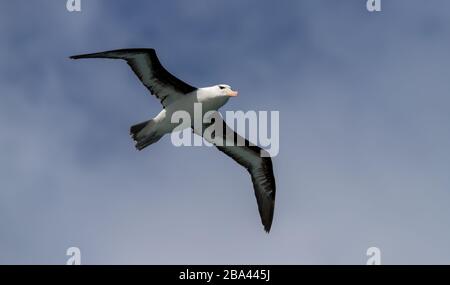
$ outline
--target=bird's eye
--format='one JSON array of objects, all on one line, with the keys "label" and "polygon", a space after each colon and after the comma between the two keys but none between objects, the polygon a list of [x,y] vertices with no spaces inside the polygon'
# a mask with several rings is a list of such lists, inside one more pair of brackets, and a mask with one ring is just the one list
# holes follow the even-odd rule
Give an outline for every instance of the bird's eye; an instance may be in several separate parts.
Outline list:
[{"label": "bird's eye", "polygon": [[220,89],[225,89],[225,87],[223,86],[219,86]]}]

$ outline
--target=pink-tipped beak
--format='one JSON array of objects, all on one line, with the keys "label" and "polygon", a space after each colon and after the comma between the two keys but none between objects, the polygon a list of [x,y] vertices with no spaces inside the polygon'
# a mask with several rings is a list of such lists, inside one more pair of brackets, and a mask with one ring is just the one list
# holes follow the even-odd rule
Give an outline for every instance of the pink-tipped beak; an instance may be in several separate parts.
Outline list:
[{"label": "pink-tipped beak", "polygon": [[238,96],[238,92],[236,91],[231,91],[227,94],[229,95],[227,96],[234,97]]}]

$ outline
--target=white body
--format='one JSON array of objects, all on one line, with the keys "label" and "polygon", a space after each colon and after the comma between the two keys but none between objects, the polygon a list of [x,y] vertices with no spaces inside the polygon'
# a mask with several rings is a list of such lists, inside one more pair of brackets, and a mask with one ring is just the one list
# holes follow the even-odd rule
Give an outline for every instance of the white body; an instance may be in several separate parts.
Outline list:
[{"label": "white body", "polygon": [[140,135],[149,135],[151,134],[161,136],[171,132],[178,125],[171,123],[172,114],[178,111],[186,111],[190,115],[193,123],[194,115],[194,103],[202,103],[202,116],[209,111],[216,111],[228,101],[230,97],[227,95],[218,94],[217,86],[212,87],[199,88],[195,91],[188,94],[169,105],[164,109],[152,120],[155,123],[147,125],[142,131]]}]

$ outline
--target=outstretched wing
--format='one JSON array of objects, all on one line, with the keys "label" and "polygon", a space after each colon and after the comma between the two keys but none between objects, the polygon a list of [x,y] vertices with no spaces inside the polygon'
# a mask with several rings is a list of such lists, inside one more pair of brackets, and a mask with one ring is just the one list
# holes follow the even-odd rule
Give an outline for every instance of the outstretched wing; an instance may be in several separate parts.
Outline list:
[{"label": "outstretched wing", "polygon": [[103,58],[120,59],[125,60],[135,73],[143,84],[147,87],[148,90],[160,100],[161,104],[165,107],[169,105],[185,94],[195,91],[197,88],[186,83],[174,76],[163,67],[158,58],[154,49],[121,49],[119,50],[115,50],[89,54],[71,56],[72,59],[93,58]]},{"label": "outstretched wing", "polygon": [[[213,119],[211,124],[205,124],[203,130],[203,135],[208,141],[212,143],[221,151],[233,159],[248,170],[251,176],[255,194],[262,223],[266,232],[270,231],[272,223],[274,211],[276,188],[272,165],[272,161],[270,155],[264,150],[259,147],[252,144],[247,140],[236,133],[226,124],[217,112]],[[222,126],[220,131],[213,131],[211,135],[205,136],[205,130],[213,124],[217,126]]]}]

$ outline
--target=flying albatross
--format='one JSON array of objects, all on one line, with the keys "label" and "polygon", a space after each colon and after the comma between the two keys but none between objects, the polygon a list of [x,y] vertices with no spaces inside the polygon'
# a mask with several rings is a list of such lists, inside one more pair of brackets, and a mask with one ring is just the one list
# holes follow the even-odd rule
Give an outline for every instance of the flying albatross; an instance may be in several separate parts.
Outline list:
[{"label": "flying albatross", "polygon": [[[96,53],[71,56],[72,59],[97,58],[120,59],[125,60],[147,89],[160,100],[163,109],[155,118],[135,125],[130,128],[130,134],[134,140],[139,151],[156,142],[164,135],[171,132],[176,126],[171,121],[171,115],[175,112],[181,110],[193,115],[194,103],[202,103],[203,113],[210,111],[215,112],[227,102],[230,97],[237,96],[237,92],[232,90],[229,85],[222,84],[209,87],[199,88],[194,87],[177,78],[165,69],[160,62],[154,49],[121,49]],[[251,176],[255,194],[262,223],[266,232],[270,231],[273,218],[276,191],[275,180],[272,167],[272,160],[266,151],[252,144],[229,128],[220,116],[215,116],[211,123],[221,123],[224,131],[215,133],[215,139],[211,142],[221,151],[233,159],[239,164],[247,169]],[[205,137],[203,132],[199,132],[191,125],[194,132]],[[204,123],[202,130],[209,125]],[[238,140],[245,143],[238,144]]]}]

